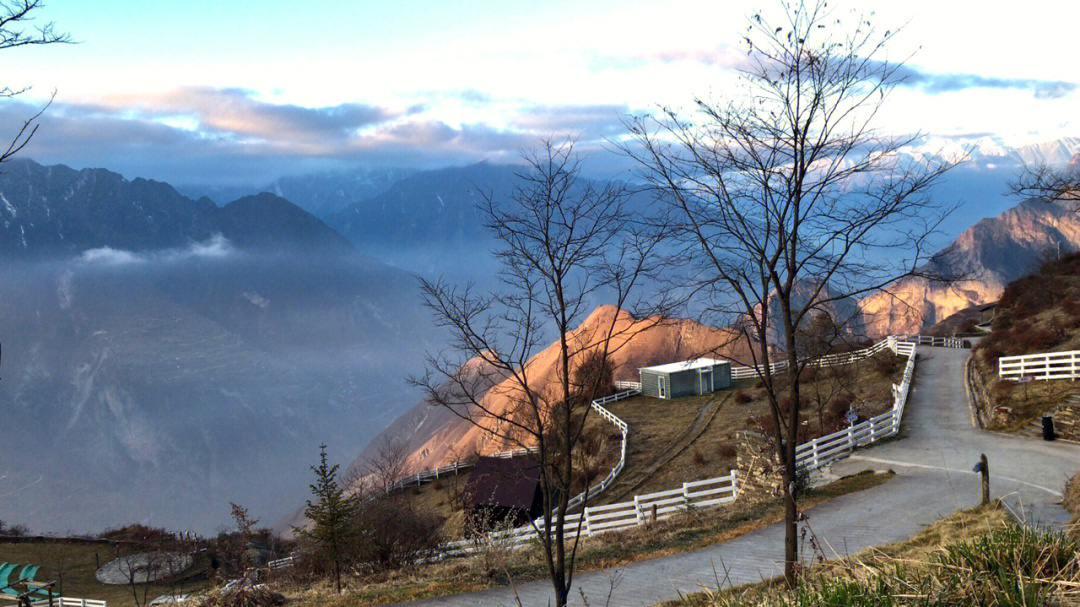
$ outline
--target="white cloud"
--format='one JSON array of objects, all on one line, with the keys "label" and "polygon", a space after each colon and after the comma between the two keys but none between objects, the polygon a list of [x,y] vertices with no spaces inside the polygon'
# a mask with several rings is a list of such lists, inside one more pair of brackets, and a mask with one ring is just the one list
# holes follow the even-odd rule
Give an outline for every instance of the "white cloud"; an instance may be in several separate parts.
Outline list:
[{"label": "white cloud", "polygon": [[235,251],[230,242],[221,234],[217,234],[204,242],[196,242],[184,248],[171,249],[149,252],[136,252],[108,247],[104,247],[89,249],[83,252],[79,259],[82,263],[100,265],[122,266],[156,261],[175,262],[193,258],[205,259],[210,258],[223,258]]}]

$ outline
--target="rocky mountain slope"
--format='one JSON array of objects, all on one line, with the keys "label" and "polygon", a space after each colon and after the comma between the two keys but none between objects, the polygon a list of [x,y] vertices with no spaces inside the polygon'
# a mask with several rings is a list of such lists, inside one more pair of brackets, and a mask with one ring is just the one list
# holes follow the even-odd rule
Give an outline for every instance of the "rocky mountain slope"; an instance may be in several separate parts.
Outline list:
[{"label": "rocky mountain slope", "polygon": [[[614,321],[615,334],[610,347],[615,380],[637,380],[640,367],[688,359],[696,356],[711,355],[727,358],[743,363],[750,361],[747,343],[732,330],[706,326],[690,320],[676,319],[653,326],[653,321],[636,321],[627,313],[610,306],[600,306],[573,331],[573,339],[591,340]],[[372,442],[353,466],[362,469],[365,460],[376,456],[379,446],[389,440],[404,442],[408,448],[410,469],[419,470],[444,465],[463,455],[496,452],[510,447],[491,440],[484,431],[447,410],[431,406],[427,401],[419,401]],[[553,344],[529,359],[526,369],[535,385],[542,386],[556,382],[557,346]],[[511,379],[489,387],[483,398],[485,408],[495,411],[509,410],[514,387]],[[484,369],[475,361],[470,361],[467,366],[474,376],[481,376]]]},{"label": "rocky mountain slope", "polygon": [[1008,283],[1035,270],[1045,261],[1080,249],[1080,213],[1076,212],[1074,202],[1050,203],[1030,199],[993,218],[983,219],[965,231],[950,245],[932,258],[926,269],[964,277],[951,285],[922,278],[910,278],[899,281],[885,290],[862,299],[859,303],[868,331],[874,335],[915,332],[972,305],[996,301]]},{"label": "rocky mountain slope", "polygon": [[[382,260],[423,273],[442,273],[460,264],[462,257],[469,257],[468,265],[490,262],[491,238],[476,207],[484,193],[502,197],[509,194],[517,180],[518,167],[479,163],[472,165],[417,173],[395,183],[383,193],[354,203],[330,218],[329,223],[361,251]],[[448,259],[456,260],[452,265],[445,264]]]}]

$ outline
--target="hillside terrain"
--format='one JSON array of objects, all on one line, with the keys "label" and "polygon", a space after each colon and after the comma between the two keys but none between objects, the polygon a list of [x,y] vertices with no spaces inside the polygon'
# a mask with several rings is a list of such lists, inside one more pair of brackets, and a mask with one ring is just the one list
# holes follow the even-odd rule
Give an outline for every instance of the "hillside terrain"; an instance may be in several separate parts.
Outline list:
[{"label": "hillside terrain", "polygon": [[1023,429],[1041,415],[1050,413],[1078,392],[1074,382],[1067,380],[1039,381],[1022,384],[1010,380],[998,381],[998,358],[1008,356],[1080,349],[1080,254],[1072,254],[1044,264],[1035,272],[1011,283],[1005,288],[995,309],[992,325],[993,332],[984,338],[974,350],[972,361],[977,402],[983,423],[993,429],[1014,431]]},{"label": "hillside terrain", "polygon": [[[612,341],[610,358],[616,381],[638,381],[638,368],[710,354],[742,362],[750,360],[747,343],[731,330],[705,326],[690,320],[678,319],[640,330],[650,322],[634,320],[626,311],[618,311],[612,306],[600,306],[573,331],[572,338],[592,341],[596,332],[607,328],[614,320],[615,336]],[[379,446],[387,441],[397,441],[407,444],[409,469],[419,470],[437,467],[449,463],[464,454],[496,452],[510,447],[491,440],[483,429],[447,411],[432,411],[433,407],[426,401],[420,401],[372,442],[354,465],[359,466],[375,454]],[[526,368],[534,385],[543,386],[555,381],[558,345],[554,344],[530,358]],[[492,383],[483,398],[485,408],[494,411],[509,410],[513,403],[508,395],[513,393],[512,379],[502,383]],[[478,364],[473,360],[469,364],[473,369]]]}]

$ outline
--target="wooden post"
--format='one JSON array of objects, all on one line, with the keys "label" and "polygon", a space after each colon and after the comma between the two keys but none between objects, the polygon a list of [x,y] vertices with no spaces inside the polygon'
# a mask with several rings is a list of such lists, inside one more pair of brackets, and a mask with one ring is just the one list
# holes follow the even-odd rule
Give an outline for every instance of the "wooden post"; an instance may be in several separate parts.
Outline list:
[{"label": "wooden post", "polygon": [[986,505],[990,504],[989,483],[989,471],[988,460],[985,454],[980,454],[981,471],[981,504]]},{"label": "wooden post", "polygon": [[657,519],[657,504],[653,502],[652,507],[652,520],[654,525]]}]

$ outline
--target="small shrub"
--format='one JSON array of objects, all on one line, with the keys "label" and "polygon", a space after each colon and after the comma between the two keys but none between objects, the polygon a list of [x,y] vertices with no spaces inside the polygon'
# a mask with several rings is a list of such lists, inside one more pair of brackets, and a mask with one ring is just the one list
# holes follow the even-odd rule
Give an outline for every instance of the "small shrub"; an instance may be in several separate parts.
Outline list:
[{"label": "small shrub", "polygon": [[901,366],[901,360],[899,356],[885,355],[879,355],[871,358],[872,365],[876,372],[883,376],[890,376],[898,372]]},{"label": "small shrub", "polygon": [[1062,301],[1060,306],[1063,312],[1071,317],[1080,317],[1080,301],[1078,301],[1076,297],[1070,296]]},{"label": "small shrub", "polygon": [[700,467],[706,465],[707,461],[704,455],[698,450],[694,450],[692,454],[692,463],[696,466]]},{"label": "small shrub", "polygon": [[737,450],[734,444],[727,442],[720,444],[717,449],[717,454],[722,458],[728,459],[735,458],[737,454]]},{"label": "small shrub", "polygon": [[743,390],[737,390],[734,395],[734,399],[735,403],[740,404],[745,404],[750,402],[754,399],[748,393]]}]

